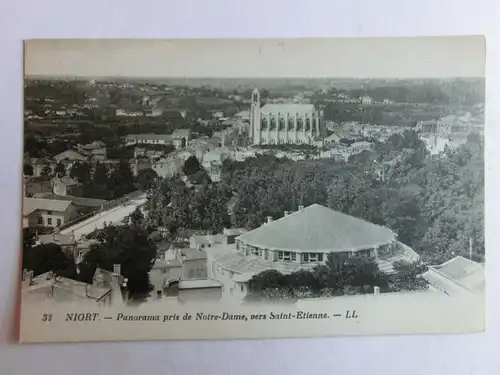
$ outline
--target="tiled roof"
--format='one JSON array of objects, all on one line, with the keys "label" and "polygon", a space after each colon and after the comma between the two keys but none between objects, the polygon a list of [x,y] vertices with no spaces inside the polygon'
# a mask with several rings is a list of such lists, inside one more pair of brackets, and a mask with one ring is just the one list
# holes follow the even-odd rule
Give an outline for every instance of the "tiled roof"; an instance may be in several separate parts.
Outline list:
[{"label": "tiled roof", "polygon": [[445,276],[469,290],[475,292],[479,292],[484,290],[485,282],[484,265],[465,258],[461,256],[458,256],[438,266],[433,267],[440,273]]},{"label": "tiled roof", "polygon": [[61,212],[65,212],[71,204],[71,201],[64,201],[48,199],[31,198],[25,197],[23,201],[23,216],[28,215],[37,210],[43,210]]},{"label": "tiled roof", "polygon": [[250,255],[246,255],[241,252],[236,250],[234,245],[219,244],[207,249],[207,253],[219,264],[226,269],[241,274],[256,274],[271,269],[276,270],[284,274],[287,274],[298,271],[302,269],[312,269],[318,264],[314,263],[304,264],[293,262],[275,262],[271,260],[266,260],[261,257]]},{"label": "tiled roof", "polygon": [[357,250],[386,244],[395,239],[395,233],[389,229],[330,209],[320,205],[314,204],[280,219],[239,236],[239,240],[249,245],[276,250],[335,252],[350,250]]},{"label": "tiled roof", "polygon": [[106,200],[97,199],[93,198],[79,197],[68,195],[63,196],[61,195],[56,195],[52,193],[41,193],[33,195],[36,198],[41,198],[54,200],[65,201],[71,201],[74,205],[95,208],[99,208],[102,204],[106,203]]},{"label": "tiled roof", "polygon": [[297,114],[301,116],[301,115],[308,114],[310,115],[316,112],[313,104],[266,104],[260,108],[260,113],[265,115],[268,114],[274,114],[278,113],[283,114],[289,113],[287,114],[293,115]]},{"label": "tiled roof", "polygon": [[63,290],[81,298],[92,299],[97,301],[99,300],[111,291],[111,289],[96,286],[82,282],[63,277],[58,277],[53,275],[52,272],[47,272],[32,279],[32,282],[27,291],[36,290],[42,288],[55,288]]}]

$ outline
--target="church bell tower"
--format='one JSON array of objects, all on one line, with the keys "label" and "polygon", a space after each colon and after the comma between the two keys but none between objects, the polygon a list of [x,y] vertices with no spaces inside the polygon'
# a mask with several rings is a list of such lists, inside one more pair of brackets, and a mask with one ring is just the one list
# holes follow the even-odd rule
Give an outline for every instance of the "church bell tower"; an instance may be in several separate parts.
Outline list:
[{"label": "church bell tower", "polygon": [[250,137],[253,144],[260,144],[260,94],[258,89],[254,89],[252,93],[250,113]]}]

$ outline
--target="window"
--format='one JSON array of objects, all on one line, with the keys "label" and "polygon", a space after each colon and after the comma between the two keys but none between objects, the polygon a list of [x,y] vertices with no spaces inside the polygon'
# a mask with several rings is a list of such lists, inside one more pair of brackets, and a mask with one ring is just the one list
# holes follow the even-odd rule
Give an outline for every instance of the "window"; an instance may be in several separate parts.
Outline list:
[{"label": "window", "polygon": [[311,253],[309,259],[310,262],[317,262],[317,253]]},{"label": "window", "polygon": [[61,226],[62,221],[60,220],[62,219],[57,219],[57,225],[58,227]]},{"label": "window", "polygon": [[309,262],[309,254],[307,253],[303,253],[303,261],[305,262]]},{"label": "window", "polygon": [[40,215],[38,218],[38,224],[42,225],[43,223],[43,219]]},{"label": "window", "polygon": [[234,272],[230,272],[230,277],[233,278],[234,274]]},{"label": "window", "polygon": [[296,254],[295,253],[279,251],[278,254],[278,259],[281,260],[286,261],[290,261],[292,258],[292,254]]},{"label": "window", "polygon": [[262,249],[258,249],[258,256],[261,257],[263,256],[263,250]]},{"label": "window", "polygon": [[291,259],[292,261],[296,261],[296,253],[292,252],[291,255]]},{"label": "window", "polygon": [[51,211],[47,211],[47,212],[48,215],[52,215],[54,213]]},{"label": "window", "polygon": [[48,225],[52,225],[52,218],[49,217],[47,220]]},{"label": "window", "polygon": [[318,253],[318,260],[319,262],[323,262],[323,253]]}]

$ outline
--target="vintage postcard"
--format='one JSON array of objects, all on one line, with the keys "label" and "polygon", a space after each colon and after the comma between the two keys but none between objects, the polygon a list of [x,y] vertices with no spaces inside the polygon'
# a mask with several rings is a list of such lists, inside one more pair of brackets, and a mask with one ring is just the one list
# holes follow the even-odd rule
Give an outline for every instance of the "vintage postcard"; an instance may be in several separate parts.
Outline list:
[{"label": "vintage postcard", "polygon": [[353,39],[305,39],[51,40],[25,41],[24,135],[20,341],[31,342],[307,337],[349,335],[479,332],[485,330],[484,136],[485,124],[485,39],[477,36]]}]

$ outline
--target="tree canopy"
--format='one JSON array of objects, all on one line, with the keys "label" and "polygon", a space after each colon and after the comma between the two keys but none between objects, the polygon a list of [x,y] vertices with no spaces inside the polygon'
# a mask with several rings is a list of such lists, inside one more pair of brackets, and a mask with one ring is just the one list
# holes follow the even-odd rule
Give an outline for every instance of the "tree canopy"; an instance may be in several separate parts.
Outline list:
[{"label": "tree canopy", "polygon": [[131,225],[130,227],[114,226],[109,226],[100,231],[97,236],[99,243],[92,246],[90,251],[86,254],[80,267],[81,271],[80,276],[83,280],[90,283],[97,267],[107,270],[113,271],[113,264],[120,264],[122,275],[128,279],[127,287],[130,293],[129,296],[133,299],[141,299],[148,295],[151,288],[149,280],[149,273],[156,257],[156,247],[148,238],[147,232],[137,225]]}]

